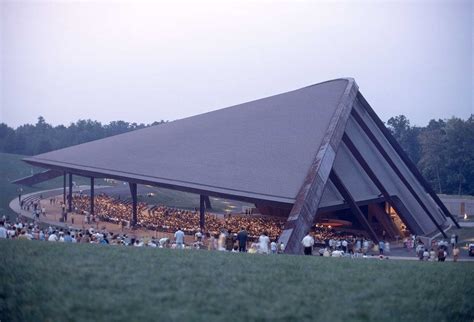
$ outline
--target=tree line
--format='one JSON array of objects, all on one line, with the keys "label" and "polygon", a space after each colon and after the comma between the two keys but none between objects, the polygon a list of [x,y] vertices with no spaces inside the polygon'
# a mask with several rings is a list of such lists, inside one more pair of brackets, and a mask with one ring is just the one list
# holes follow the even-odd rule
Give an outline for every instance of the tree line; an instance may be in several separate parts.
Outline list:
[{"label": "tree line", "polygon": [[437,193],[450,194],[463,194],[474,195],[474,114],[466,120],[454,117],[446,120],[431,120],[426,127],[411,126],[409,121],[403,114],[389,119],[386,125],[410,158],[417,166],[424,177],[432,186]]},{"label": "tree line", "polygon": [[[454,117],[446,120],[431,120],[426,127],[412,126],[404,114],[388,119],[387,127],[436,192],[448,194],[467,194],[474,195],[474,114],[466,120]],[[3,123],[0,123],[0,152],[28,155],[34,155],[131,131],[154,125],[165,123],[163,120],[149,124],[114,121],[107,124],[91,120],[80,120],[67,126],[62,125],[54,126],[46,122],[44,118],[40,116],[36,124],[25,124],[14,129]]]},{"label": "tree line", "polygon": [[149,124],[138,123],[131,123],[123,121],[113,121],[107,124],[91,120],[80,120],[67,126],[61,125],[55,126],[49,125],[41,115],[35,124],[25,124],[13,129],[4,123],[0,123],[0,152],[27,155],[34,155],[91,141],[143,128],[154,125],[165,123],[163,120]]}]

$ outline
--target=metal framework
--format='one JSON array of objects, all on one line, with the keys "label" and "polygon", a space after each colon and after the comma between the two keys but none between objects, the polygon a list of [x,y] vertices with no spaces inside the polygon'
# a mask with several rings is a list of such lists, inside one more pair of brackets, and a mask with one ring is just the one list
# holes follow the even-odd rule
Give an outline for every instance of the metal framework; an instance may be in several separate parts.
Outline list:
[{"label": "metal framework", "polygon": [[91,215],[93,215],[95,214],[94,205],[95,194],[94,191],[94,177],[91,177],[90,180],[90,211]]},{"label": "metal framework", "polygon": [[72,212],[72,199],[73,187],[73,183],[72,179],[73,177],[72,173],[69,173],[69,184],[68,201],[68,211],[71,212]]},{"label": "metal framework", "polygon": [[207,196],[200,195],[200,220],[199,218],[200,229],[203,231],[205,228],[205,220],[206,202],[206,197],[207,197],[207,200],[209,200],[209,196],[208,198]]},{"label": "metal framework", "polygon": [[368,233],[370,237],[373,241],[378,242],[379,238],[366,218],[360,209],[357,205],[353,197],[347,188],[343,183],[337,174],[334,169],[330,173],[329,177],[331,181],[336,187],[343,197],[344,199],[349,205],[352,212],[363,227]]},{"label": "metal framework", "polygon": [[131,183],[130,181],[129,185],[132,199],[132,213],[131,226],[134,227],[135,227],[138,222],[138,218],[137,205],[138,204],[137,199],[138,199],[137,194],[137,184],[135,183]]},{"label": "metal framework", "polygon": [[358,124],[363,130],[364,132],[383,157],[390,167],[396,174],[401,181],[410,192],[411,194],[429,217],[439,231],[443,234],[444,238],[448,238],[446,234],[442,228],[438,223],[412,186],[398,168],[388,154],[383,148],[375,136],[372,132],[364,122],[358,113],[354,108],[352,111],[352,115]]}]

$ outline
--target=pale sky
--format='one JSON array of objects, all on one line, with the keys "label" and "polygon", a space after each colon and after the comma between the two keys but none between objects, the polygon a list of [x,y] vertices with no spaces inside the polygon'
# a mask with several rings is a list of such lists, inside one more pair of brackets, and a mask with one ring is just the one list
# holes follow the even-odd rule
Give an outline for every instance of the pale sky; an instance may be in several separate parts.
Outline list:
[{"label": "pale sky", "polygon": [[34,123],[40,114],[53,124],[68,124],[79,119],[90,119],[108,122],[114,120],[149,123],[158,120],[174,120],[280,93],[338,77],[354,77],[361,91],[383,121],[400,114],[406,115],[414,125],[426,125],[431,118],[467,117],[474,112],[473,52],[474,8],[472,1],[287,1],[269,1],[181,0],[159,1],[136,0],[124,1],[16,1],[0,0],[0,121],[14,127],[26,123]]}]

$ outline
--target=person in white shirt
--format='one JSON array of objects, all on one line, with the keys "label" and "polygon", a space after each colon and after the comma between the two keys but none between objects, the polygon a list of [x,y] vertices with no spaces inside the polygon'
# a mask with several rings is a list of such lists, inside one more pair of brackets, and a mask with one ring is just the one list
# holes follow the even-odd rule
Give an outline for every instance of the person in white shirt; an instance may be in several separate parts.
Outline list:
[{"label": "person in white shirt", "polygon": [[347,240],[344,239],[341,244],[342,245],[342,249],[346,254],[347,252],[347,248],[348,244]]},{"label": "person in white shirt", "polygon": [[276,241],[272,241],[270,245],[271,252],[272,254],[276,254],[277,252],[277,245]]},{"label": "person in white shirt", "polygon": [[307,255],[312,255],[312,252],[313,246],[315,242],[313,237],[311,234],[311,232],[308,232],[306,236],[302,239],[302,242],[301,242],[304,248],[304,254]]},{"label": "person in white shirt", "polygon": [[168,248],[168,247],[170,243],[170,242],[169,238],[165,237],[164,237],[159,240],[159,247],[162,248]]},{"label": "person in white shirt", "polygon": [[178,228],[174,235],[176,243],[176,248],[181,249],[183,248],[184,244],[184,238],[185,234],[184,233],[181,229],[182,228]]},{"label": "person in white shirt", "polygon": [[55,232],[56,231],[53,231],[48,238],[48,242],[49,241],[57,242],[58,240],[58,238]]},{"label": "person in white shirt", "polygon": [[199,242],[203,241],[202,240],[203,235],[201,231],[197,231],[195,234],[195,241]]},{"label": "person in white shirt", "polygon": [[0,222],[0,239],[6,239],[7,237],[7,230],[4,226],[4,222],[2,222],[4,221]]},{"label": "person in white shirt", "polygon": [[221,231],[221,232],[218,238],[217,244],[217,248],[219,251],[223,251],[227,250],[225,248],[226,235],[224,231]]},{"label": "person in white shirt", "polygon": [[343,251],[339,250],[334,250],[331,255],[333,257],[342,257],[343,255]]},{"label": "person in white shirt", "polygon": [[266,254],[270,253],[269,252],[269,246],[270,240],[266,232],[264,232],[259,238],[258,245],[259,243],[259,253]]},{"label": "person in white shirt", "polygon": [[279,245],[279,251],[280,253],[284,253],[285,247],[284,243],[280,242]]}]

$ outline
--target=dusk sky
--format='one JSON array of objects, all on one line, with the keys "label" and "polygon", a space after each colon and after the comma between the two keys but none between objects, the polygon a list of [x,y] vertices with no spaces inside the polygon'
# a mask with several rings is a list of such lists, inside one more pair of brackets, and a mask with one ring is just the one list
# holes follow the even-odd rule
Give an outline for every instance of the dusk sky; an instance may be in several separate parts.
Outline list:
[{"label": "dusk sky", "polygon": [[10,1],[0,0],[0,121],[14,127],[26,123],[34,123],[40,114],[53,124],[68,124],[79,119],[91,119],[106,122],[114,120],[149,123],[158,120],[173,120],[288,91],[327,80],[342,77],[354,77],[362,93],[384,122],[391,116],[405,114],[414,125],[426,125],[431,118],[467,117],[474,112],[473,52],[474,16],[473,1],[344,1],[330,2],[302,1],[183,1]]}]

